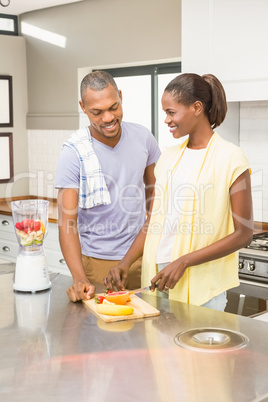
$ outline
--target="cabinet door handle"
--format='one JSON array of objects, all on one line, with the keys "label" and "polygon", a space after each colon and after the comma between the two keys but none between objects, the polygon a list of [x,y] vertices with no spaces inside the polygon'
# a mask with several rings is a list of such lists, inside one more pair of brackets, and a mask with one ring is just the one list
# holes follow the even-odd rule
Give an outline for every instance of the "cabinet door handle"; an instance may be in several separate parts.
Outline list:
[{"label": "cabinet door handle", "polygon": [[58,261],[62,264],[66,264],[66,262],[63,258]]},{"label": "cabinet door handle", "polygon": [[5,220],[3,220],[2,223],[3,226],[8,226],[9,225],[9,221]]},{"label": "cabinet door handle", "polygon": [[3,246],[2,249],[5,253],[6,252],[10,251],[10,248],[7,246]]}]

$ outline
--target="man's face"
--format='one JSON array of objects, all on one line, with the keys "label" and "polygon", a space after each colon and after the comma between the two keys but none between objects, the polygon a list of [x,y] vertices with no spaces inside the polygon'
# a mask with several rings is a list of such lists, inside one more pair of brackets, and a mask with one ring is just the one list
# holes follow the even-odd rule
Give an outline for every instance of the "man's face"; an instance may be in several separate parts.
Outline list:
[{"label": "man's face", "polygon": [[120,139],[121,129],[121,122],[123,117],[122,102],[122,96],[121,91],[116,90],[110,83],[108,87],[100,91],[92,90],[88,88],[83,97],[83,100],[79,102],[84,113],[88,116],[91,126],[91,133],[93,137],[100,141],[108,144],[111,139],[115,140],[118,136]]}]

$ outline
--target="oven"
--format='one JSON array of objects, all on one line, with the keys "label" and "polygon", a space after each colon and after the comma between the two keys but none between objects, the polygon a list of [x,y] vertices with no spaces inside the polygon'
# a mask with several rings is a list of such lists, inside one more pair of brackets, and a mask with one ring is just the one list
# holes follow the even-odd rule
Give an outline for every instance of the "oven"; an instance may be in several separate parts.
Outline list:
[{"label": "oven", "polygon": [[239,261],[238,268],[239,272],[240,286],[229,290],[227,293],[227,300],[228,300],[225,311],[241,315],[252,317],[262,314],[268,311],[268,232],[261,233],[253,234],[253,239],[251,243],[248,247],[244,248],[239,251]]}]

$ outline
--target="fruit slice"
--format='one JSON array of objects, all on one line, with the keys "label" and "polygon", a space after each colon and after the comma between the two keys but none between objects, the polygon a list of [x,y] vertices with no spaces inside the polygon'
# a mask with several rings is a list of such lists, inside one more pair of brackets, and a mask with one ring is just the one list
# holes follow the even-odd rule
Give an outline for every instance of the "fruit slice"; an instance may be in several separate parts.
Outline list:
[{"label": "fruit slice", "polygon": [[104,300],[104,296],[100,295],[95,297],[95,302],[98,304],[102,304]]},{"label": "fruit slice", "polygon": [[15,225],[16,229],[19,229],[17,230],[21,231],[23,230],[23,226],[21,222],[17,222]]},{"label": "fruit slice", "polygon": [[28,239],[21,239],[21,245],[24,246],[31,246],[34,242],[34,240],[32,239],[26,238]]},{"label": "fruit slice", "polygon": [[43,232],[40,230],[38,232],[34,232],[35,234],[34,238],[38,241],[42,241],[44,236]]},{"label": "fruit slice", "polygon": [[114,305],[116,304],[105,299],[103,300],[103,304]]},{"label": "fruit slice", "polygon": [[105,295],[105,299],[109,301],[118,305],[124,305],[129,299],[129,292],[127,291],[123,291],[119,292],[113,292]]},{"label": "fruit slice", "polygon": [[45,231],[45,226],[43,222],[41,220],[40,223],[40,228],[44,234],[46,230]]},{"label": "fruit slice", "polygon": [[22,238],[27,239],[28,238],[28,234],[23,231],[17,230],[16,232],[19,237]]},{"label": "fruit slice", "polygon": [[35,227],[39,229],[35,230],[37,231],[41,230],[43,233],[44,235],[45,231],[45,227],[44,223],[40,220],[35,220],[34,223]]},{"label": "fruit slice", "polygon": [[97,306],[97,312],[101,314],[116,316],[129,315],[131,315],[134,311],[133,307],[121,305],[100,304],[97,305]]},{"label": "fruit slice", "polygon": [[28,219],[24,219],[21,223],[22,227],[24,228],[28,228],[30,225],[31,221]]},{"label": "fruit slice", "polygon": [[40,230],[41,224],[42,223],[38,220],[35,220],[33,226],[35,232],[36,230],[36,232]]}]

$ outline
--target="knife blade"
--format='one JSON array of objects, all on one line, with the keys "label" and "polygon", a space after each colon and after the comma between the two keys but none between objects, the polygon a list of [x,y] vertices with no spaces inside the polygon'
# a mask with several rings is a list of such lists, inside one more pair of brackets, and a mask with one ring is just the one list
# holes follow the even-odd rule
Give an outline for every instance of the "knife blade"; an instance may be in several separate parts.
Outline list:
[{"label": "knife blade", "polygon": [[[139,288],[134,290],[130,290],[129,293],[131,294],[135,294],[140,293],[144,291],[148,291],[151,290],[151,286],[146,286],[148,287]],[[158,284],[156,284],[155,287],[156,289],[158,286]]]}]

